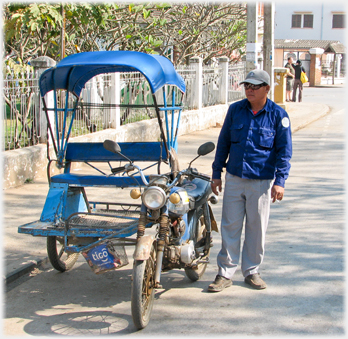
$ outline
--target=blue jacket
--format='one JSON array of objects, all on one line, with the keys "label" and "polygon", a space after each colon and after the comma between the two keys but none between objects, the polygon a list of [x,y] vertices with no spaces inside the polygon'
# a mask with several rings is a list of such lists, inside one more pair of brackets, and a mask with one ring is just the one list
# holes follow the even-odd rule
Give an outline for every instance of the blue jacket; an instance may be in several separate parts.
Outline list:
[{"label": "blue jacket", "polygon": [[224,166],[230,174],[235,175],[241,178],[254,179],[275,179],[274,184],[284,187],[285,181],[288,177],[290,168],[290,161],[292,154],[291,128],[290,124],[289,117],[286,111],[272,101],[268,99],[264,108],[255,115],[253,114],[250,104],[246,98],[230,105],[222,128],[219,137],[214,161],[212,166],[213,170],[213,179],[221,179],[221,173]]}]

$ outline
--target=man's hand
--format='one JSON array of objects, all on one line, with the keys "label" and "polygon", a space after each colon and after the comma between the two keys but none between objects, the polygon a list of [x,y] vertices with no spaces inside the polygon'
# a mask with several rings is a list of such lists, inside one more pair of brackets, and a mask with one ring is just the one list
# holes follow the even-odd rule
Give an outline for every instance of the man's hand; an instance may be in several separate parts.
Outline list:
[{"label": "man's hand", "polygon": [[273,185],[271,192],[271,196],[273,204],[276,200],[282,201],[284,194],[284,187],[279,186],[277,185]]},{"label": "man's hand", "polygon": [[220,179],[213,179],[211,183],[211,187],[214,194],[217,195],[219,194],[218,191],[221,192],[222,190],[222,180]]}]

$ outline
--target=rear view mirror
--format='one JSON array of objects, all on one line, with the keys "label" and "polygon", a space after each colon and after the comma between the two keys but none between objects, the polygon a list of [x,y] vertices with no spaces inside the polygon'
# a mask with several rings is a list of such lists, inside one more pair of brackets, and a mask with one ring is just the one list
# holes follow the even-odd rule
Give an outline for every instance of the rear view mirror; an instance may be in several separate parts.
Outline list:
[{"label": "rear view mirror", "polygon": [[115,142],[111,140],[105,140],[103,144],[103,147],[107,150],[113,153],[120,153],[121,151],[121,149],[119,145]]},{"label": "rear view mirror", "polygon": [[203,144],[198,148],[198,152],[197,152],[199,156],[203,156],[208,154],[212,152],[215,148],[215,144],[212,142],[207,142]]}]

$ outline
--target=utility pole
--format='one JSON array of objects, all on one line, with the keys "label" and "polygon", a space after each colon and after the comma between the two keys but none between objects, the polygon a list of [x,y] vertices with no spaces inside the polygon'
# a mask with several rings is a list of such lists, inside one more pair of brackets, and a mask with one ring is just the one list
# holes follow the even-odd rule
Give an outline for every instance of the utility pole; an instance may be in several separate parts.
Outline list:
[{"label": "utility pole", "polygon": [[263,69],[269,73],[271,81],[271,89],[269,95],[271,100],[273,100],[274,93],[273,89],[274,85],[274,76],[273,72],[274,60],[274,3],[270,2],[271,3],[264,3],[264,24],[263,47]]},{"label": "utility pole", "polygon": [[257,68],[257,2],[247,2],[247,32],[246,55],[246,72],[248,73],[253,69]]}]

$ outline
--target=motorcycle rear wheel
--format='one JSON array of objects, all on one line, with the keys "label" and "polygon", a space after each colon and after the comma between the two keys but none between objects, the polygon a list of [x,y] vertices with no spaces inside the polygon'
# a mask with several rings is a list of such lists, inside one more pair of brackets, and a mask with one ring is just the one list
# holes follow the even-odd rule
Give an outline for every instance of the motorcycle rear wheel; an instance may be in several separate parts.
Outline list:
[{"label": "motorcycle rear wheel", "polygon": [[71,269],[74,265],[78,259],[79,253],[66,253],[64,250],[64,237],[48,236],[47,239],[47,251],[48,257],[52,266],[57,270],[61,272],[64,272]]},{"label": "motorcycle rear wheel", "polygon": [[154,301],[155,289],[155,268],[156,254],[153,244],[152,246],[150,256],[147,260],[135,260],[133,268],[133,278],[131,290],[131,310],[133,322],[136,328],[140,330],[146,327],[149,322],[151,315]]},{"label": "motorcycle rear wheel", "polygon": [[[199,263],[196,268],[189,267],[185,267],[185,273],[188,278],[192,281],[197,281],[202,277],[205,272],[208,263]],[[196,222],[201,223],[198,234],[197,235],[195,241],[194,239],[194,243],[195,251],[199,245],[197,244],[205,238],[206,234],[206,226],[204,222],[204,218],[202,217]],[[210,246],[208,250],[209,251],[205,254],[208,258],[210,254]]]}]

